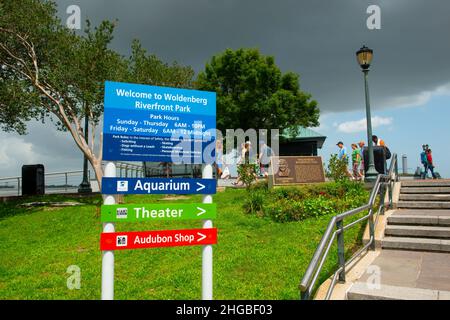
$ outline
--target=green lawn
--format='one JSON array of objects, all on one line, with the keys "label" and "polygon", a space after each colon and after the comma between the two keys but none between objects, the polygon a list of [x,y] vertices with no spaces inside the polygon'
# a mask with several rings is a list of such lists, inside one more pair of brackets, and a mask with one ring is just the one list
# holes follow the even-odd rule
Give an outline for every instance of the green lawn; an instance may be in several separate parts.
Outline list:
[{"label": "green lawn", "polygon": [[[101,279],[101,252],[99,248],[99,237],[101,232],[100,209],[101,197],[82,200],[87,203],[81,207],[51,208],[47,207],[24,209],[15,202],[0,204],[0,299],[99,299]],[[242,213],[242,200],[246,194],[246,190],[228,189],[213,197],[218,206],[218,216],[213,225],[218,228],[218,245],[214,245],[214,299],[299,299],[298,284],[328,223],[330,216],[298,222],[281,223]],[[115,299],[201,299],[201,246],[118,251],[115,255]],[[116,223],[116,231],[126,231],[193,228],[201,227],[201,221],[184,221],[186,222]],[[78,265],[81,270],[81,290],[68,290],[66,284],[68,275],[65,270],[71,265]],[[355,227],[346,232],[346,246],[352,250],[361,237],[362,227]],[[127,196],[124,200],[128,203],[159,202],[160,196]],[[336,263],[336,249],[334,248],[320,278],[324,281]],[[201,202],[201,196],[191,196],[183,202]],[[46,200],[71,200],[60,196],[45,196]]]}]

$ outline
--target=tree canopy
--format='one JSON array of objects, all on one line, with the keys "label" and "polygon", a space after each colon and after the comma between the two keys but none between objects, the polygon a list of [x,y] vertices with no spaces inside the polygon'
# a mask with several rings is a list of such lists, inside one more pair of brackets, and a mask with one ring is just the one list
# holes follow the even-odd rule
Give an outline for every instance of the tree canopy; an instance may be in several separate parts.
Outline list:
[{"label": "tree canopy", "polygon": [[199,73],[196,83],[196,87],[201,90],[215,91],[217,95],[217,128],[223,132],[229,128],[239,128],[246,130],[250,128],[259,129],[283,129],[295,135],[297,126],[318,126],[319,111],[316,101],[311,100],[311,95],[300,90],[299,83],[299,76],[292,72],[282,73],[271,56],[264,56],[256,49],[242,49],[234,50],[228,49],[214,57],[206,64],[205,70]]},{"label": "tree canopy", "polygon": [[[131,57],[125,57],[109,48],[113,35],[116,22],[104,21],[93,29],[87,20],[84,34],[80,35],[64,26],[56,14],[56,4],[52,1],[24,0],[3,0],[0,4],[0,128],[7,131],[14,131],[25,135],[27,121],[34,119],[45,121],[49,119],[55,122],[58,129],[66,130],[70,133],[76,144],[90,161],[100,184],[102,175],[101,164],[102,157],[101,138],[99,147],[95,148],[95,129],[103,112],[104,83],[106,80],[136,82],[146,84],[188,87],[192,85],[193,69],[176,63],[166,64],[153,55],[149,55],[142,47],[138,40],[133,41]],[[89,119],[91,141],[85,141],[82,120],[86,115]]]}]

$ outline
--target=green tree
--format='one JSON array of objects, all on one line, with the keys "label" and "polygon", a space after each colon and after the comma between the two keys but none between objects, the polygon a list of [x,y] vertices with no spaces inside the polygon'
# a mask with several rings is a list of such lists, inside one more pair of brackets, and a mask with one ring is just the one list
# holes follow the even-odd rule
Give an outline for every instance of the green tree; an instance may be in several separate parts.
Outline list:
[{"label": "green tree", "polygon": [[213,91],[217,92],[217,128],[223,132],[228,128],[241,128],[245,130],[252,128],[258,129],[262,128],[269,129],[275,128],[282,129],[290,129],[289,133],[296,134],[298,126],[318,126],[319,111],[316,101],[312,100],[310,95],[300,90],[299,83],[299,76],[292,72],[282,73],[275,63],[274,57],[261,55],[257,49],[242,49],[234,50],[228,49],[221,53],[212,57],[211,61],[207,63],[204,71],[199,74],[196,83],[197,89]]},{"label": "green tree", "polygon": [[165,86],[185,88],[192,88],[193,84],[194,70],[189,66],[183,66],[175,62],[169,64],[162,61],[156,56],[153,54],[148,54],[146,50],[142,46],[139,40],[135,39],[132,43],[131,48],[131,54],[127,61],[127,71],[122,80],[126,82],[138,83],[161,86]]},{"label": "green tree", "polygon": [[[84,35],[78,35],[64,26],[56,15],[56,4],[51,1],[25,0],[2,0],[0,6],[0,128],[7,131],[15,131],[21,134],[26,134],[26,122],[34,118],[43,122],[49,119],[54,122],[58,129],[69,132],[78,147],[88,159],[94,169],[99,186],[103,175],[101,163],[102,159],[102,141],[101,136],[99,146],[95,145],[95,131],[103,112],[104,80],[137,82],[158,85],[191,86],[193,73],[191,68],[182,67],[177,64],[168,65],[163,63],[154,56],[146,54],[137,40],[133,44],[131,58],[125,58],[107,47],[112,40],[115,23],[104,21],[96,28],[92,28],[88,20]],[[84,138],[83,119],[87,115],[89,119],[89,142]]]}]

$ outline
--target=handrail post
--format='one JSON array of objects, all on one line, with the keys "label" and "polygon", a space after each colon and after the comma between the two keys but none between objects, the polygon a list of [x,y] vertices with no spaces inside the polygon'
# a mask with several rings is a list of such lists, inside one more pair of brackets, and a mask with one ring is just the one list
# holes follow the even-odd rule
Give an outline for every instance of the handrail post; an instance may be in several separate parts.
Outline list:
[{"label": "handrail post", "polygon": [[20,188],[21,189],[20,177],[17,178],[18,184],[18,196],[20,196],[20,190],[21,192]]},{"label": "handrail post", "polygon": [[392,209],[393,209],[393,187],[394,185],[392,180],[390,178],[389,185],[389,208]]},{"label": "handrail post", "polygon": [[65,174],[65,190],[67,193],[67,189],[68,181],[67,172],[63,173]]},{"label": "handrail post", "polygon": [[338,220],[336,223],[336,229],[340,230],[340,231],[337,235],[338,255],[338,259],[340,268],[342,268],[342,270],[339,274],[339,282],[344,283],[345,281],[345,257],[344,236],[343,220]]},{"label": "handrail post", "polygon": [[310,299],[310,295],[308,290],[304,290],[306,291],[301,291],[301,292],[300,296],[301,300],[308,300]]},{"label": "handrail post", "polygon": [[382,209],[380,213],[382,215],[384,215],[385,211],[385,201],[386,191],[387,189],[385,184],[383,183],[380,188],[380,204],[382,207]]},{"label": "handrail post", "polygon": [[368,217],[369,223],[370,241],[371,241],[370,248],[371,250],[375,250],[375,230],[373,214],[373,205],[372,205],[369,210],[369,219]]},{"label": "handrail post", "polygon": [[398,162],[397,155],[395,155],[395,181],[397,182],[399,181],[398,168]]}]

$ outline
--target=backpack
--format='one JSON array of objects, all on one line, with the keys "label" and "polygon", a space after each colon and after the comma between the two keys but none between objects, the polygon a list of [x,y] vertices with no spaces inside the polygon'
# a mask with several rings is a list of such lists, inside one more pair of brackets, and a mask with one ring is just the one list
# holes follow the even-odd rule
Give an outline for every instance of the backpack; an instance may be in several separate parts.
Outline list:
[{"label": "backpack", "polygon": [[386,160],[389,160],[392,156],[391,152],[388,147],[385,147]]}]

